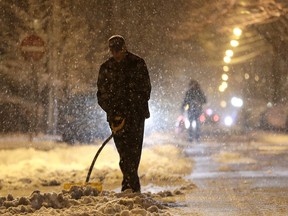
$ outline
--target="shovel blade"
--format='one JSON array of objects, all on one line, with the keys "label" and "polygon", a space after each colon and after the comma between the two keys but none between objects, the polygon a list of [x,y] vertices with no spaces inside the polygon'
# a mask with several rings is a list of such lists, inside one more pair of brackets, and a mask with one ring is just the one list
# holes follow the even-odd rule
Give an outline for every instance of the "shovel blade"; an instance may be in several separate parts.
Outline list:
[{"label": "shovel blade", "polygon": [[85,187],[89,186],[89,187],[97,189],[100,193],[101,192],[103,188],[102,187],[102,183],[98,182],[87,182],[89,183],[83,182],[80,182],[76,183],[64,183],[63,188],[65,190],[69,190],[72,188],[70,187],[76,186],[81,187]]}]

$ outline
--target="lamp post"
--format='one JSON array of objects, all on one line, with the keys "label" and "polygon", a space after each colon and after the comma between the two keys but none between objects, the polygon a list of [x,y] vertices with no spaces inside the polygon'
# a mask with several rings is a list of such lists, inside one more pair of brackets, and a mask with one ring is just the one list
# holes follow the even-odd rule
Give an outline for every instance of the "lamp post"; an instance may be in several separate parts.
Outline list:
[{"label": "lamp post", "polygon": [[58,66],[58,47],[61,35],[60,26],[61,17],[60,10],[60,1],[56,0],[52,0],[52,14],[48,29],[48,48],[49,52],[47,58],[48,62],[47,67],[48,65],[49,79],[49,94],[48,99],[49,103],[48,106],[47,129],[47,133],[52,135],[56,135],[57,131],[58,112],[58,108],[57,101],[58,103],[57,94],[57,83],[56,85]]}]

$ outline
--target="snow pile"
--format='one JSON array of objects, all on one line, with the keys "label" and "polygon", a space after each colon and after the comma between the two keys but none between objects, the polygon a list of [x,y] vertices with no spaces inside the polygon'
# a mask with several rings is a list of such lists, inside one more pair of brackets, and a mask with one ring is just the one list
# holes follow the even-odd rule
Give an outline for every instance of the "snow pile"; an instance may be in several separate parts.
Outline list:
[{"label": "snow pile", "polygon": [[141,194],[139,193],[132,193],[128,190],[124,192],[119,193],[104,191],[100,192],[90,187],[73,187],[68,191],[63,191],[60,193],[45,193],[43,194],[38,191],[34,191],[29,197],[14,198],[10,193],[7,197],[0,197],[0,213],[4,216],[21,215],[29,213],[29,215],[76,215],[81,215],[85,216],[92,215],[111,215],[127,216],[138,215],[142,216],[151,215],[158,216],[156,215],[170,216],[169,208],[160,201],[159,200],[164,197],[172,197],[180,194],[184,194],[186,190],[192,189],[195,185],[191,184],[174,191],[163,191],[156,194],[146,193]]},{"label": "snow pile", "polygon": [[[62,144],[49,150],[41,150],[29,147],[29,141],[27,143],[28,148],[5,149],[0,151],[0,168],[1,172],[0,185],[0,190],[2,186],[2,192],[24,195],[30,194],[35,188],[39,190],[43,191],[43,187],[50,186],[60,186],[55,190],[61,191],[61,184],[68,182],[84,182],[90,165],[96,152],[100,145],[82,145],[70,146]],[[158,184],[172,183],[177,184],[184,182],[183,176],[190,174],[192,172],[193,162],[189,159],[184,157],[180,149],[172,145],[164,144],[162,145],[155,145],[143,148],[143,152],[139,170],[139,174],[142,184],[147,184],[151,183]],[[91,181],[99,181],[103,182],[104,189],[114,189],[121,186],[122,176],[119,167],[119,156],[113,143],[104,148],[96,162],[91,177]],[[28,190],[26,194],[18,191]]]},{"label": "snow pile", "polygon": [[68,191],[63,190],[63,183],[84,182],[90,165],[96,152],[100,148],[101,141],[95,145],[79,145],[71,146],[63,144],[40,142],[20,141],[14,140],[10,142],[6,140],[0,140],[0,147],[5,146],[0,152],[0,167],[1,171],[0,184],[0,215],[19,215],[23,214],[36,215],[120,215],[124,216],[135,215],[172,215],[164,201],[168,197],[178,196],[185,193],[185,190],[193,190],[196,186],[183,178],[192,172],[193,161],[183,156],[182,150],[171,144],[144,145],[142,157],[139,169],[139,174],[142,186],[142,194],[132,193],[128,191],[119,194],[122,179],[122,175],[119,168],[119,157],[112,140],[103,150],[97,160],[90,178],[90,182],[102,182],[104,191],[100,192],[90,187],[74,187]]}]

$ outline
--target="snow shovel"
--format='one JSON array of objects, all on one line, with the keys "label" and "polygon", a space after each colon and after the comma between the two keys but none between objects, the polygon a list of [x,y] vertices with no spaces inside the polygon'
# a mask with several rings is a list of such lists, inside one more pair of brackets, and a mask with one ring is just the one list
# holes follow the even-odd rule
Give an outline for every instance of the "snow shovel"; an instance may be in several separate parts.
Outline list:
[{"label": "snow shovel", "polygon": [[117,120],[119,124],[116,127],[113,122],[112,125],[112,133],[103,143],[96,153],[93,160],[91,164],[86,178],[85,183],[64,183],[63,188],[65,189],[63,190],[68,190],[73,186],[80,186],[82,187],[89,186],[93,188],[96,188],[100,193],[102,190],[102,183],[100,182],[89,182],[90,178],[90,176],[94,167],[94,165],[99,155],[106,144],[108,143],[115,133],[122,129],[125,123],[125,119],[121,119],[123,118],[119,119],[115,119]]}]

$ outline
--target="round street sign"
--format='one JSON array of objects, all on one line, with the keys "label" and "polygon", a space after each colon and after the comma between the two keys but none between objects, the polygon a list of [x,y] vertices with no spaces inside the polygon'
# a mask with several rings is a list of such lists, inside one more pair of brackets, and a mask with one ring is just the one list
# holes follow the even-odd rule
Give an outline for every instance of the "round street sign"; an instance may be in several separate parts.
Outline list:
[{"label": "round street sign", "polygon": [[24,38],[21,43],[21,47],[22,53],[25,59],[28,60],[32,60],[37,61],[41,59],[42,58],[45,51],[45,43],[42,38],[36,35],[31,35]]}]

